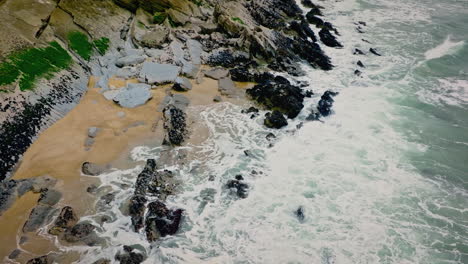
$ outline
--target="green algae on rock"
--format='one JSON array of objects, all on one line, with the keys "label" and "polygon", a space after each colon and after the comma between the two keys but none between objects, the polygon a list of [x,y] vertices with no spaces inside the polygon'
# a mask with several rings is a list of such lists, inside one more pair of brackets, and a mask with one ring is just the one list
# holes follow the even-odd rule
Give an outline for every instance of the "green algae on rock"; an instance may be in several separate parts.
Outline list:
[{"label": "green algae on rock", "polygon": [[69,42],[70,48],[73,50],[80,56],[87,61],[91,58],[92,50],[92,45],[89,41],[87,36],[85,34],[78,31],[71,31],[73,32],[69,32],[67,37]]},{"label": "green algae on rock", "polygon": [[[48,78],[52,77],[52,73],[68,68],[72,60],[71,56],[56,42],[50,42],[48,47],[40,48],[31,48],[16,52],[10,55],[4,62],[0,64],[0,86],[11,84],[19,80],[19,86],[22,91],[34,89],[34,83],[37,79],[43,77]],[[1,87],[0,90],[5,91]]]},{"label": "green algae on rock", "polygon": [[94,44],[101,55],[104,55],[107,50],[108,50],[110,42],[109,38],[104,37],[93,41]]}]

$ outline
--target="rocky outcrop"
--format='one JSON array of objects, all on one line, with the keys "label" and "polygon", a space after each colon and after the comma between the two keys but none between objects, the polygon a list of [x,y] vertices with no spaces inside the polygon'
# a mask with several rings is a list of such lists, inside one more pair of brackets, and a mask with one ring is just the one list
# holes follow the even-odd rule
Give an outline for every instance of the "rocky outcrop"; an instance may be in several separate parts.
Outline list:
[{"label": "rocky outcrop", "polygon": [[135,249],[129,246],[123,246],[123,252],[118,252],[115,256],[115,260],[122,264],[138,264],[143,262],[146,258],[144,254],[139,252],[135,252]]},{"label": "rocky outcrop", "polygon": [[184,142],[188,132],[187,130],[186,115],[183,110],[171,104],[165,107],[163,111],[164,124],[164,128],[166,132],[164,140],[165,144],[176,145],[180,145]]},{"label": "rocky outcrop", "polygon": [[299,114],[303,107],[304,96],[300,88],[289,83],[289,81],[284,78],[277,77],[272,81],[268,81],[262,84],[255,85],[253,88],[247,90],[247,94],[254,100],[260,104],[271,110],[275,109],[288,116],[288,118],[295,118]]},{"label": "rocky outcrop", "polygon": [[243,183],[244,177],[243,179],[242,175],[236,175],[235,178],[236,179],[230,180],[226,183],[226,187],[234,193],[240,198],[246,198],[248,195],[249,186],[244,182]]},{"label": "rocky outcrop", "polygon": [[283,127],[288,125],[288,123],[286,119],[281,112],[275,110],[272,112],[270,112],[265,115],[264,124],[266,127],[270,128],[279,129]]},{"label": "rocky outcrop", "polygon": [[333,105],[333,101],[334,103],[333,97],[337,95],[338,94],[337,92],[327,91],[321,96],[321,98],[318,104],[317,108],[319,112],[322,116],[327,116],[331,114],[331,108]]},{"label": "rocky outcrop", "polygon": [[148,211],[146,215],[145,224],[145,230],[148,241],[152,242],[161,237],[169,235],[174,235],[178,231],[182,216],[183,209],[179,209],[171,210],[167,208],[165,204],[159,201],[155,201],[148,204]]}]

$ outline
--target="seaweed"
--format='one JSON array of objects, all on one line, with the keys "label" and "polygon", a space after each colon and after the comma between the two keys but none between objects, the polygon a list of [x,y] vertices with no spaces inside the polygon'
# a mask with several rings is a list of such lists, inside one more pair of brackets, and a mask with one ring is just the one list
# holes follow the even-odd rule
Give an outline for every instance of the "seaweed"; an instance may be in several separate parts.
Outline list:
[{"label": "seaweed", "polygon": [[89,41],[87,36],[83,33],[78,31],[73,31],[68,33],[68,39],[70,47],[73,50],[80,56],[87,61],[91,58],[92,50],[92,45]]},{"label": "seaweed", "polygon": [[110,40],[108,38],[104,37],[96,40],[94,40],[94,44],[101,55],[104,55],[108,49],[109,48]]}]

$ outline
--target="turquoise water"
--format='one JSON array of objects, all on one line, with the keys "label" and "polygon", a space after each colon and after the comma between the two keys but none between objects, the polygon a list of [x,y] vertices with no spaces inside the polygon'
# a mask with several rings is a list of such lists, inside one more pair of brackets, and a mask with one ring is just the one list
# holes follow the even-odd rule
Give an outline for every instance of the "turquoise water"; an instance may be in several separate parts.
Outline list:
[{"label": "turquoise water", "polygon": [[[308,100],[302,114],[283,131],[272,131],[263,128],[261,118],[253,120],[239,112],[244,107],[223,103],[206,108],[191,108],[190,111],[201,112],[201,123],[206,125],[210,133],[208,140],[201,145],[180,148],[194,154],[195,160],[183,167],[170,167],[184,183],[180,194],[169,198],[168,205],[185,209],[184,220],[179,233],[150,245],[146,242],[144,234],[133,233],[130,229],[130,219],[120,212],[117,202],[111,213],[117,220],[103,225],[101,235],[108,238],[109,248],[85,249],[81,263],[87,263],[100,257],[112,258],[122,245],[140,244],[149,257],[145,263],[436,263],[468,263],[468,1],[388,0],[361,1],[345,0],[320,2],[325,8],[325,17],[339,29],[343,49],[324,48],[337,67],[328,73],[304,67],[309,74],[302,79],[309,81],[317,96]],[[306,122],[299,131],[295,126],[303,121],[311,108],[315,107],[321,93],[329,89],[341,92],[335,99],[334,114],[320,122]],[[132,185],[141,167],[126,171],[116,171],[102,176],[104,184],[118,190],[116,200],[125,201],[133,192],[132,188],[122,189],[123,184]],[[251,188],[247,199],[237,199],[224,188],[225,183],[237,174],[242,174]],[[143,146],[133,150],[132,159],[138,161],[158,157],[160,149]],[[361,56],[351,55],[355,47],[367,52],[370,47],[376,48],[383,56],[368,54]],[[361,77],[354,75],[357,59],[366,64]],[[271,131],[279,138],[271,148],[264,136]],[[301,223],[294,214],[299,206],[304,208],[305,219]],[[357,21],[365,21],[364,34],[355,31]],[[248,149],[253,155],[248,158],[243,153]]]}]

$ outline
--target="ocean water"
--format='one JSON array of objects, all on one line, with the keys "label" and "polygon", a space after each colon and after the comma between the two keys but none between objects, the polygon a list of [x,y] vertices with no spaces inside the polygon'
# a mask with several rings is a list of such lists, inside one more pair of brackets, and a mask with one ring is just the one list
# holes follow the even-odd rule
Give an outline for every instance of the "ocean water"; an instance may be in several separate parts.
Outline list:
[{"label": "ocean water", "polygon": [[[183,183],[181,193],[168,199],[167,205],[185,209],[182,227],[176,235],[164,238],[150,245],[144,235],[130,231],[130,219],[122,215],[118,205],[133,193],[132,188],[121,189],[122,183],[132,186],[142,166],[124,171],[116,170],[103,176],[103,185],[118,191],[115,206],[102,213],[114,217],[115,221],[103,224],[98,232],[110,242],[107,248],[75,248],[83,251],[82,263],[89,263],[101,257],[112,258],[122,245],[137,245],[149,256],[145,263],[322,263],[468,263],[468,0],[343,0],[319,2],[325,7],[325,18],[338,28],[344,49],[324,48],[336,66],[334,70],[325,72],[304,67],[308,74],[300,80],[309,80],[316,96],[306,101],[306,106],[300,116],[281,131],[272,131],[262,127],[262,118],[252,119],[240,113],[242,107],[223,102],[207,108],[190,109],[201,113],[201,120],[209,129],[209,138],[200,146],[187,146],[183,148],[197,154],[196,158],[184,166],[167,168],[174,170]],[[316,105],[322,93],[327,90],[338,91],[332,115],[319,122],[304,122],[301,129],[296,128]],[[241,174],[250,187],[247,199],[238,199],[223,186],[237,174]],[[142,161],[158,157],[160,148],[142,146],[133,150],[131,159]],[[278,136],[271,147],[265,136],[271,131]],[[303,207],[305,218],[300,222],[294,213],[299,207]],[[366,21],[362,34],[356,31],[358,21]],[[379,57],[367,52],[371,46],[383,55]],[[367,55],[352,55],[355,47],[365,51]],[[356,68],[364,73],[360,76],[353,75]],[[366,68],[356,66],[357,60],[362,61]],[[244,149],[252,152],[250,157],[244,156]],[[93,222],[98,216],[88,216]]]}]

